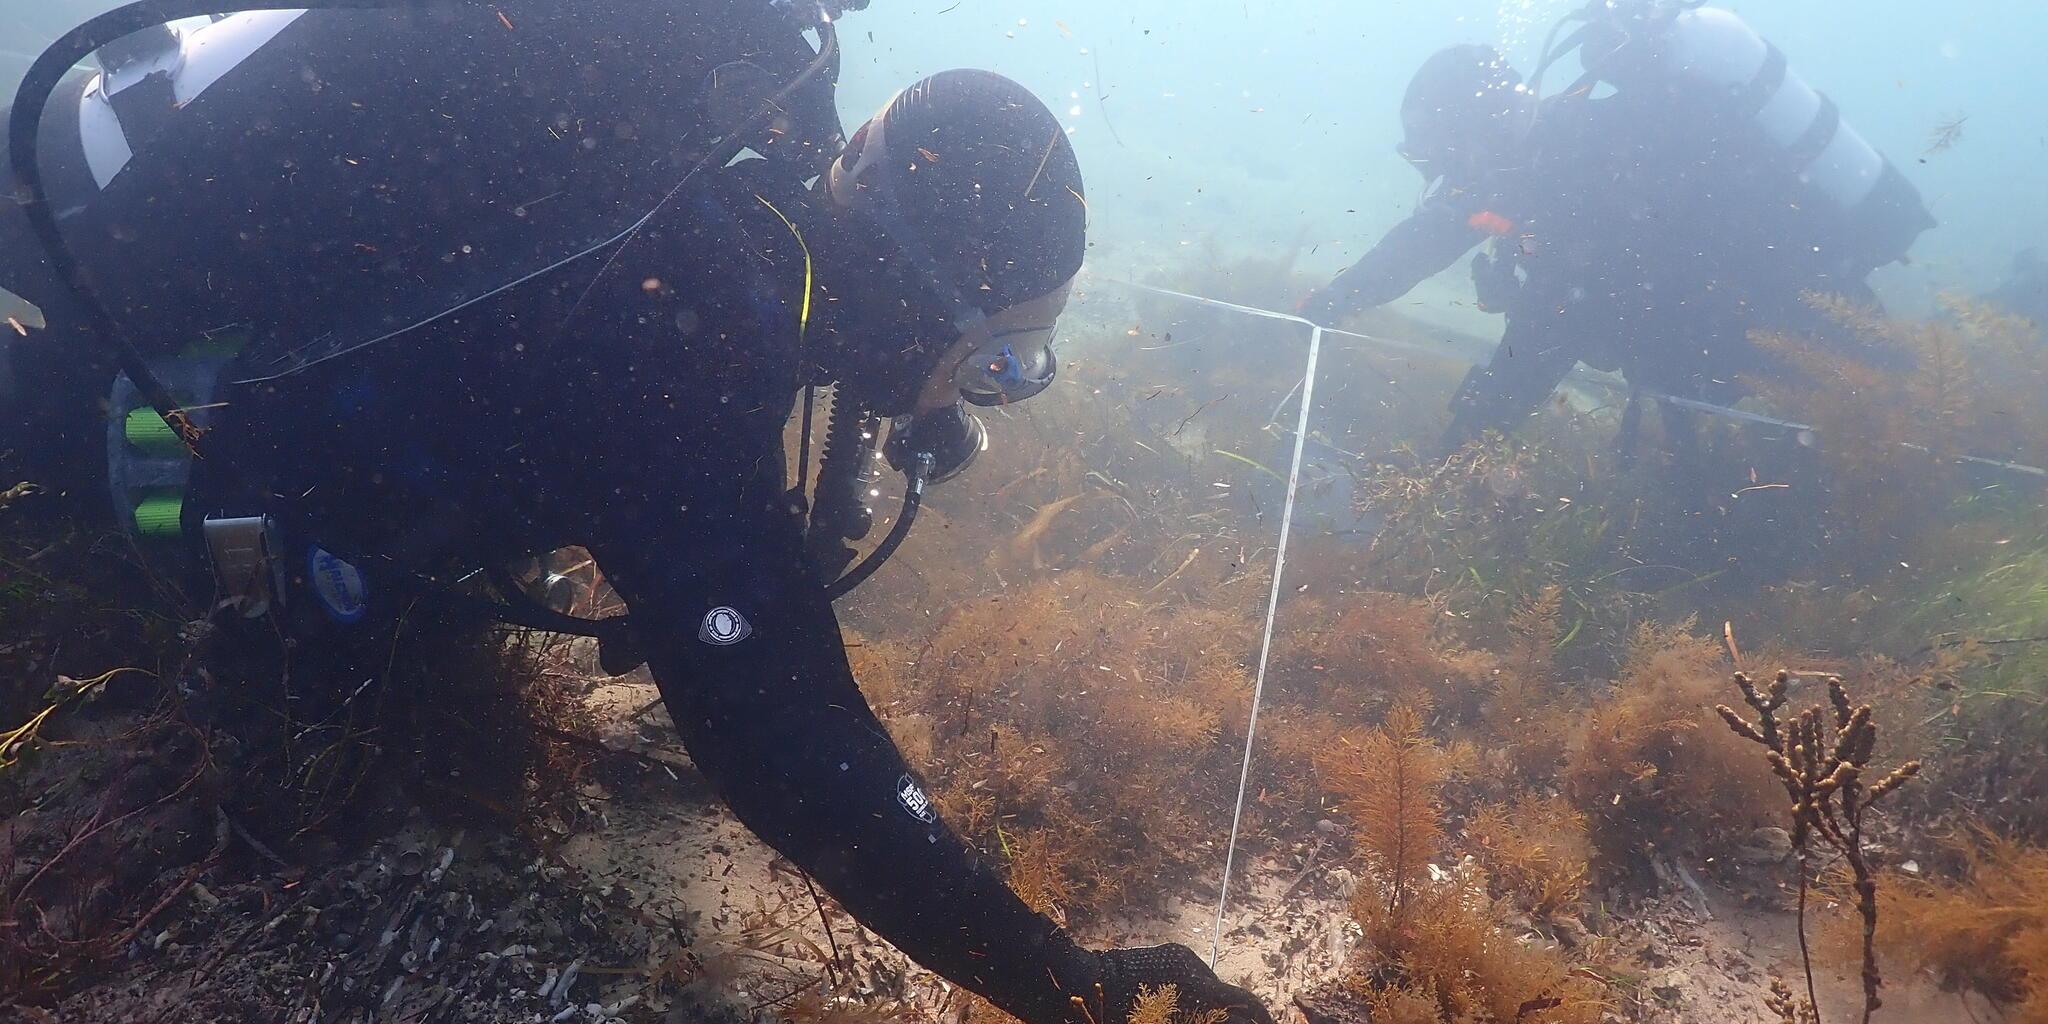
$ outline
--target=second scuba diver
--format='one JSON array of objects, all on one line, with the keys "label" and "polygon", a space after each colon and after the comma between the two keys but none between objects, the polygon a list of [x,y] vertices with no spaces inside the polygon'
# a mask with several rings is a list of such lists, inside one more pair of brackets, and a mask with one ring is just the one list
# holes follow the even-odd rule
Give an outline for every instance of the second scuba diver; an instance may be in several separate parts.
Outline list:
[{"label": "second scuba diver", "polygon": [[[1400,103],[1404,155],[1429,187],[1417,210],[1303,306],[1305,314],[1323,324],[1390,302],[1482,245],[1470,266],[1480,304],[1507,317],[1505,330],[1491,361],[1470,371],[1456,395],[1445,445],[1455,447],[1489,429],[1509,430],[1542,402],[1576,362],[1622,373],[1632,386],[1724,404],[1741,396],[1741,378],[1768,366],[1747,332],[1760,329],[1830,333],[1806,295],[1826,292],[1874,306],[1865,276],[1900,257],[1932,222],[1912,185],[1845,122],[1833,104],[1789,69],[1784,55],[1729,12],[1690,3],[1595,3],[1574,19],[1584,23],[1546,54],[1533,82],[1525,80],[1494,50],[1479,45],[1450,47],[1427,59]],[[1553,61],[1575,49],[1587,71],[1555,96],[1540,99],[1534,88]],[[1688,417],[1666,408],[1662,418],[1681,446],[1694,429]]]}]

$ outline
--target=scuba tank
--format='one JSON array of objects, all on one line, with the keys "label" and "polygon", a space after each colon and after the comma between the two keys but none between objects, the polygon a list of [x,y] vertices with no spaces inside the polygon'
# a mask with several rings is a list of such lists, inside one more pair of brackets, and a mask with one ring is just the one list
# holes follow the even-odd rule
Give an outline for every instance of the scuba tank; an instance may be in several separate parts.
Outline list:
[{"label": "scuba tank", "polygon": [[1703,5],[1703,0],[1595,0],[1560,23],[1583,22],[1561,43],[1547,44],[1533,83],[1559,58],[1577,48],[1585,74],[1566,91],[1573,94],[1606,83],[1622,95],[1672,89],[1708,100],[1714,110],[1748,125],[1773,146],[1783,167],[1839,213],[1851,246],[1867,270],[1902,258],[1918,235],[1935,224],[1915,187],[1842,116],[1835,104],[1790,68],[1786,55],[1730,11]]},{"label": "scuba tank", "polygon": [[[117,516],[132,536],[191,570],[210,568],[221,603],[252,619],[283,611],[297,621],[317,606],[344,628],[364,617],[372,581],[384,592],[427,596],[516,625],[599,638],[607,671],[624,671],[641,660],[624,615],[594,621],[565,614],[558,605],[509,581],[502,567],[485,568],[504,600],[491,602],[436,580],[399,573],[369,575],[310,536],[296,536],[289,501],[277,516],[246,509],[206,511],[186,501],[195,458],[209,458],[216,478],[237,476],[234,444],[211,434],[209,418],[225,374],[244,354],[245,337],[229,347],[199,343],[167,355],[190,324],[127,330],[108,308],[114,285],[86,274],[56,222],[36,146],[48,98],[65,70],[101,50],[108,80],[118,72],[141,75],[151,88],[131,110],[110,109],[118,121],[77,116],[92,184],[103,191],[178,108],[299,17],[299,11],[227,16],[206,13],[207,0],[129,3],[87,22],[61,39],[30,68],[8,128],[12,163],[29,199],[23,207],[47,254],[52,275],[66,284],[93,336],[107,347],[121,371],[112,393],[106,447]],[[972,416],[923,417],[939,425],[900,445],[892,434],[888,462],[907,477],[903,508],[893,529],[860,565],[843,542],[862,539],[873,524],[865,503],[877,476],[879,420],[854,401],[832,418],[839,444],[828,446],[812,543],[825,562],[818,575],[833,599],[858,586],[899,547],[914,521],[926,484],[965,464],[986,440]],[[781,80],[741,61],[714,68],[704,104],[720,131],[683,177],[726,165],[749,144],[796,171],[832,157],[837,147],[785,141],[790,116],[810,116],[838,131],[829,93],[840,59],[831,13],[864,3],[775,3],[794,27],[814,30],[820,40],[814,57]],[[537,275],[517,275],[484,291],[465,288],[438,313],[393,331],[380,321],[368,340],[296,361],[279,376],[409,331]],[[430,6],[425,0],[306,0],[316,10],[383,10]],[[650,213],[615,235],[603,225],[598,243],[575,250],[547,269],[603,252],[654,214]],[[234,47],[196,47],[200,38],[233,37]],[[490,0],[455,0],[454,6],[491,10]],[[110,113],[90,101],[77,109],[89,115]],[[164,19],[205,18],[171,27]]]}]

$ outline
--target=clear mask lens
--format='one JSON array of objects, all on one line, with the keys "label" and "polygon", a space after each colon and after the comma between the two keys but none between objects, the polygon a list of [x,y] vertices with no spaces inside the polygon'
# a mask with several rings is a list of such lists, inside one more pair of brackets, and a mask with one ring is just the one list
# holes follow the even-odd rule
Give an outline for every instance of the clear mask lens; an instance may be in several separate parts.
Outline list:
[{"label": "clear mask lens", "polygon": [[1054,327],[1048,325],[1007,331],[993,337],[989,344],[979,348],[960,364],[955,379],[964,400],[977,406],[996,406],[1024,400],[1043,392],[1053,381],[1057,372],[1057,360],[1051,345]]},{"label": "clear mask lens", "polygon": [[1432,139],[1415,137],[1411,132],[1411,138],[1395,145],[1396,152],[1408,163],[1427,179],[1432,179],[1444,173],[1443,166],[1447,148]]}]

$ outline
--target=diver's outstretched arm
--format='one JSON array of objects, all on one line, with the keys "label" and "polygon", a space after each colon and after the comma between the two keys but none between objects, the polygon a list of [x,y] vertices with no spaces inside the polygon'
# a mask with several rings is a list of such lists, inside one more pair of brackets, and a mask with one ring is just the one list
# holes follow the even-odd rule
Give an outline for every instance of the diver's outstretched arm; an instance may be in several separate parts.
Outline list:
[{"label": "diver's outstretched arm", "polygon": [[1301,315],[1320,324],[1331,325],[1348,316],[1398,299],[1423,281],[1444,270],[1488,236],[1484,230],[1469,223],[1469,213],[1450,201],[1431,200],[1390,230],[1361,259],[1304,302]]},{"label": "diver's outstretched arm", "polygon": [[694,501],[686,513],[690,537],[650,537],[594,550],[600,564],[631,608],[655,678],[692,758],[744,824],[822,883],[858,921],[925,966],[1029,1024],[1080,1024],[1124,1020],[1138,985],[1179,984],[1185,1007],[1225,1009],[1238,1024],[1271,1024],[1254,997],[1219,981],[1183,946],[1091,953],[1013,895],[1003,878],[950,830],[855,685],[830,601],[802,564],[800,532],[792,515],[738,501],[727,515]]}]

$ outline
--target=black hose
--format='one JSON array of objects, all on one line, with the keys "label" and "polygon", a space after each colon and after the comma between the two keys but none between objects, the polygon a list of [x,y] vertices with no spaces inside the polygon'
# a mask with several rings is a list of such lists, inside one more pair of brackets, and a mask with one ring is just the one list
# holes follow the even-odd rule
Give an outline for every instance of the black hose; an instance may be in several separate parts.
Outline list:
[{"label": "black hose", "polygon": [[907,485],[903,505],[896,523],[875,550],[864,560],[826,588],[827,599],[835,601],[862,584],[893,555],[909,533],[920,508],[922,495],[934,461],[930,453],[918,453],[906,473]]}]

